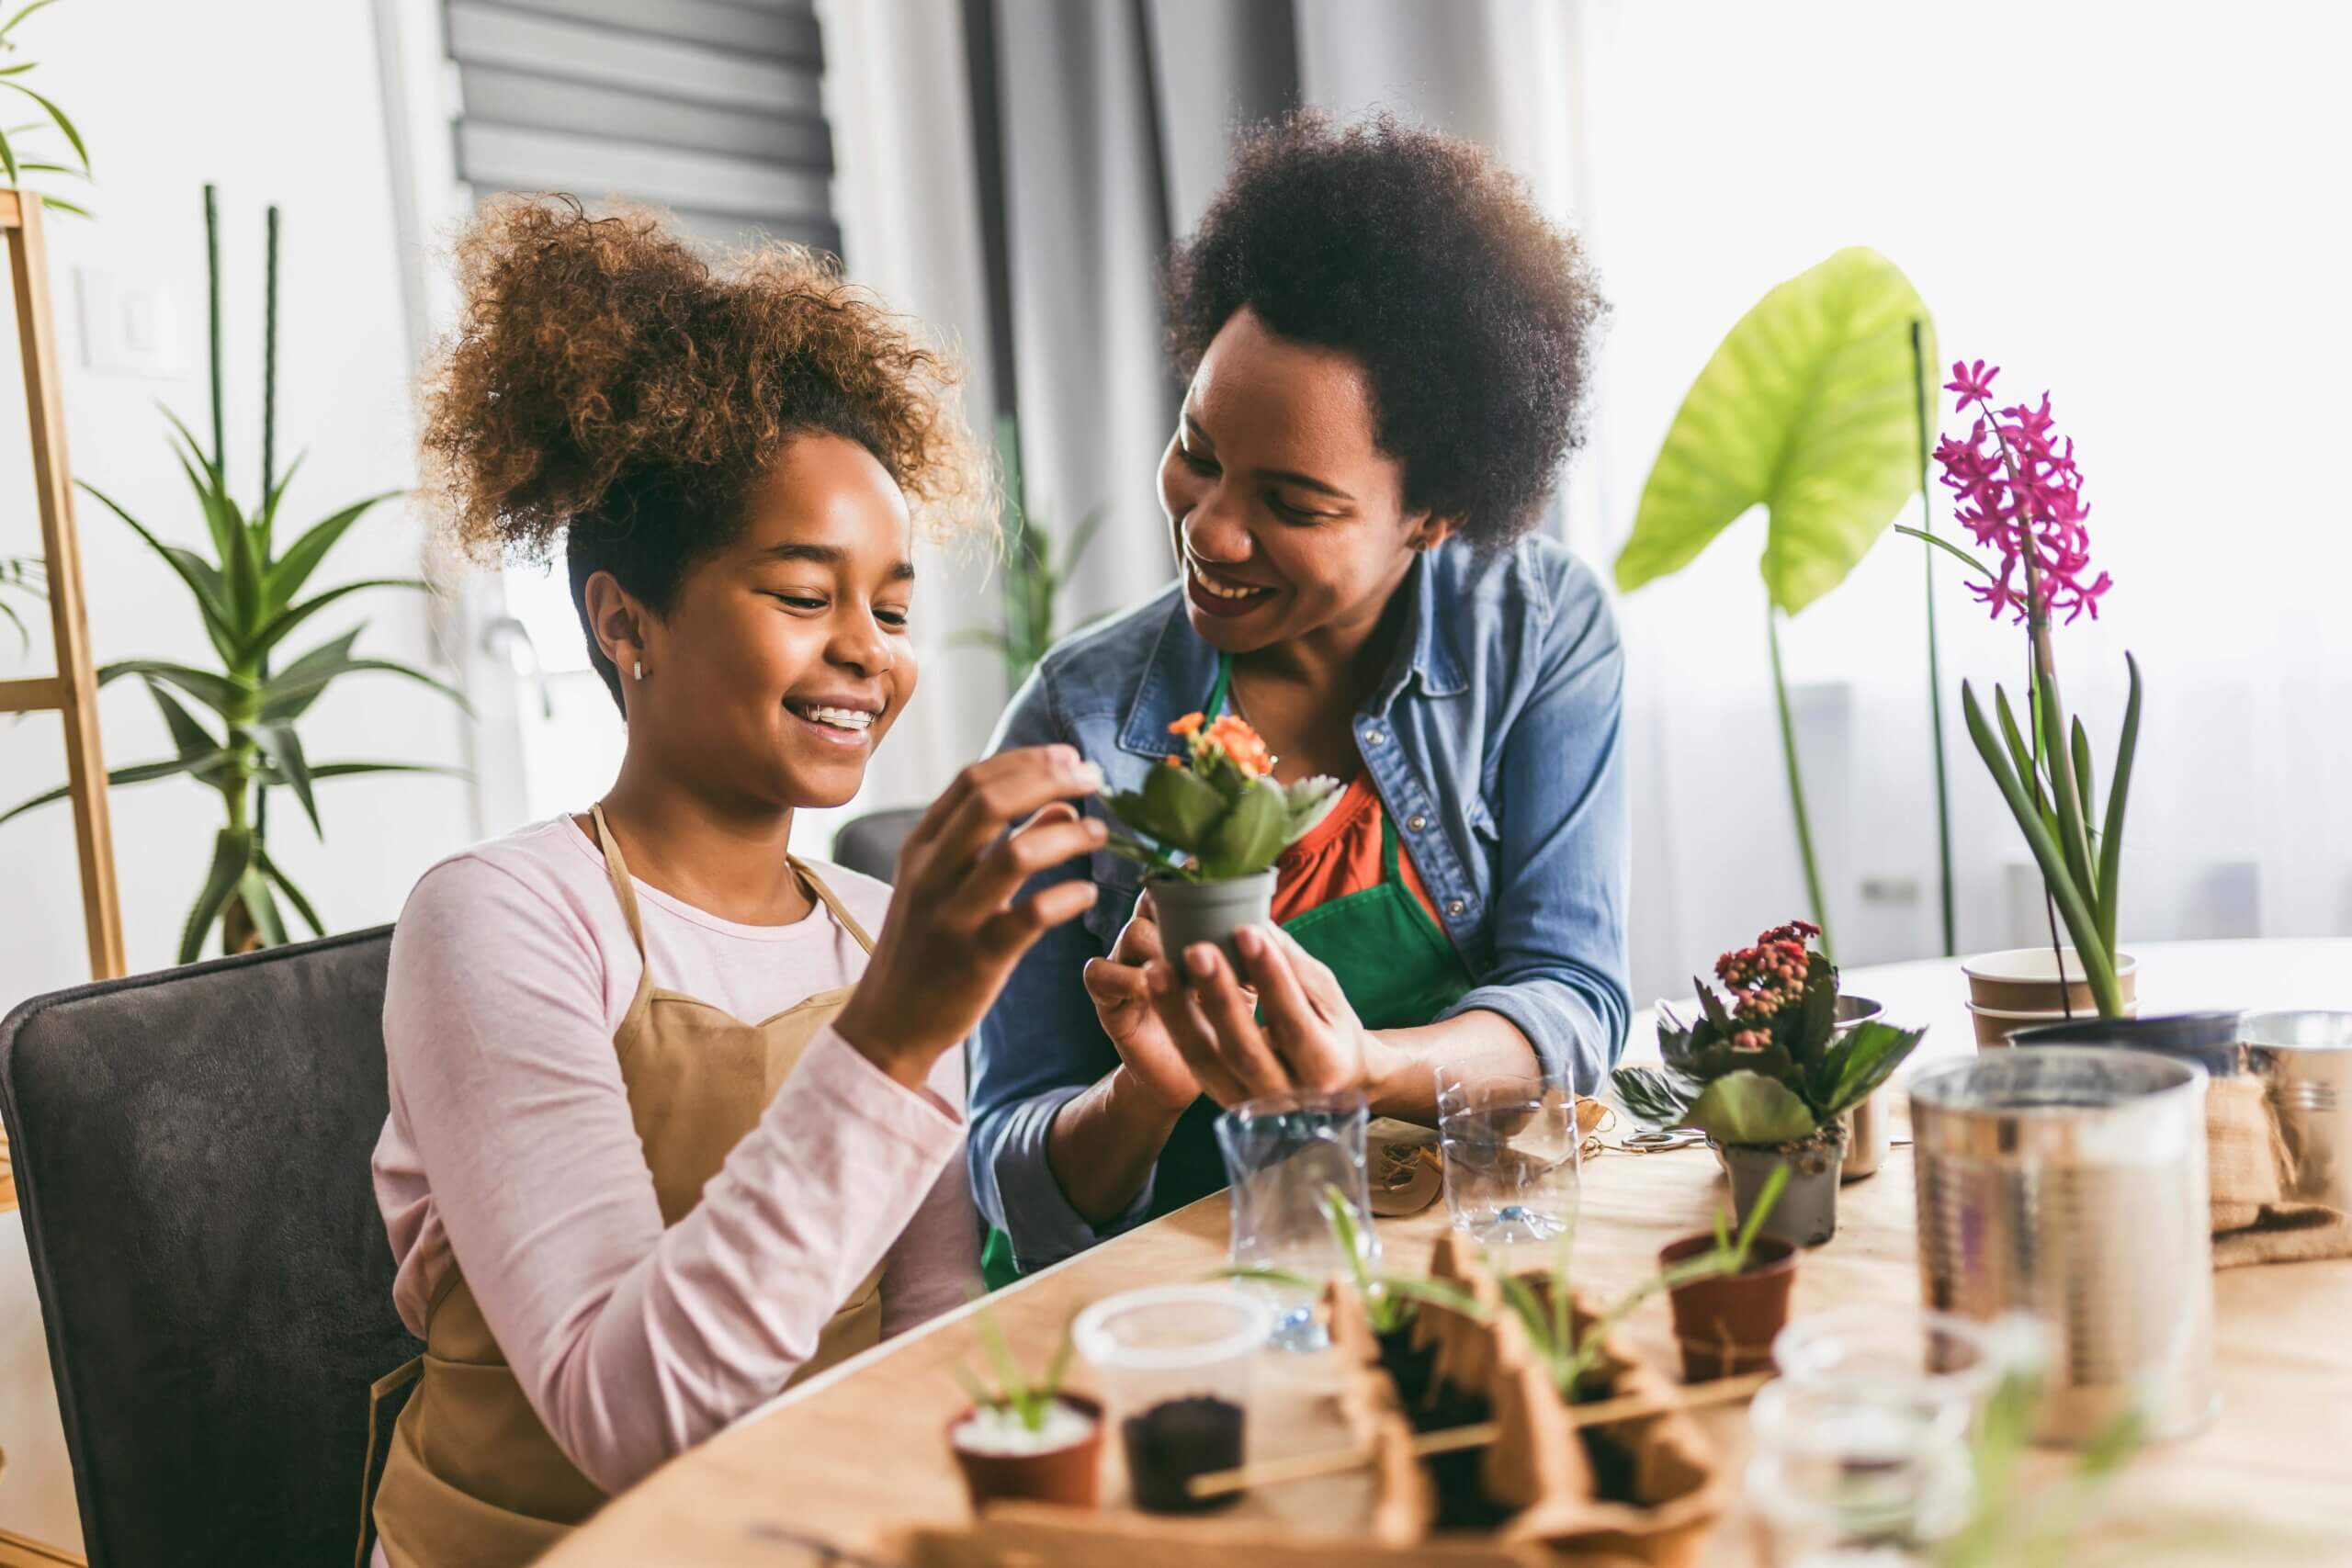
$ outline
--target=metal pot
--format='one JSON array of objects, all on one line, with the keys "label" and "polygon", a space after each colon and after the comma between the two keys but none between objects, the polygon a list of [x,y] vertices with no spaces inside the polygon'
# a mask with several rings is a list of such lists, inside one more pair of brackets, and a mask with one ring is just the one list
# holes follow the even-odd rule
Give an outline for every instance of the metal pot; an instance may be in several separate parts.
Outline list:
[{"label": "metal pot", "polygon": [[2238,1029],[2248,1068],[2265,1080],[2288,1158],[2282,1196],[2291,1201],[2322,1204],[2352,1213],[2352,1011],[2281,1011],[2245,1015]]},{"label": "metal pot", "polygon": [[[1882,1087],[1841,1116],[1846,1134],[1846,1151],[1841,1180],[1849,1182],[1875,1173],[1890,1149],[1891,1137]],[[1841,994],[1837,1000],[1832,1039],[1838,1040],[1866,1022],[1879,1019],[1883,1011],[1882,1004],[1872,998]]]},{"label": "metal pot", "polygon": [[2183,1436],[2209,1420],[2215,1404],[2204,1070],[2191,1060],[2128,1050],[2058,1045],[1986,1055],[1921,1075],[1909,1087],[1917,1171],[1917,1237],[1926,1304],[1984,1321],[2021,1310],[2040,1320],[2052,1337],[2052,1358],[2040,1435],[2058,1442],[2088,1442],[2136,1404],[2154,1438]]}]

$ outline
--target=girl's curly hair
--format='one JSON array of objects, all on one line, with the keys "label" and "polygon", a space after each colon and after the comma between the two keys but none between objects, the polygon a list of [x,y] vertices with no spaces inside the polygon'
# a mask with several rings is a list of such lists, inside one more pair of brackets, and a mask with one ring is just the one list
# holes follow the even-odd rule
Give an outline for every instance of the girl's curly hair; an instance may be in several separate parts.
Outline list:
[{"label": "girl's curly hair", "polygon": [[[958,417],[954,363],[910,322],[842,278],[832,262],[803,247],[774,243],[707,262],[649,212],[621,208],[593,217],[573,198],[504,197],[487,205],[457,247],[464,314],[427,375],[423,439],[427,481],[458,542],[477,558],[547,559],[562,541],[576,607],[594,571],[607,570],[658,614],[665,612],[688,568],[742,526],[746,498],[796,435],[830,433],[865,446],[904,491],[920,529],[935,539],[996,527],[994,469]],[[589,632],[590,655],[618,701],[619,679]]]}]

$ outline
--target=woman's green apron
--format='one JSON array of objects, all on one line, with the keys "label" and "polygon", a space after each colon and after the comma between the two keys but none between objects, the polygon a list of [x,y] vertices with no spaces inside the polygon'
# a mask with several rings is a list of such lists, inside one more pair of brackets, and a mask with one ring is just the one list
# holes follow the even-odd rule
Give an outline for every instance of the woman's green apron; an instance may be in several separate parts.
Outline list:
[{"label": "woman's green apron", "polygon": [[[1325,903],[1283,924],[1301,946],[1331,969],[1365,1028],[1376,1030],[1415,1027],[1430,1023],[1472,987],[1461,956],[1404,880],[1394,818],[1384,801],[1382,816],[1382,878],[1378,884]],[[1164,1213],[1223,1188],[1227,1180],[1213,1129],[1221,1108],[1204,1095],[1183,1113],[1159,1157],[1155,1173],[1153,1214]],[[983,1255],[983,1273],[991,1290],[1019,1278],[1006,1233],[991,1228]],[[1215,683],[1203,710],[1208,720],[1219,716],[1227,706],[1231,673],[1230,658],[1220,655]]]}]

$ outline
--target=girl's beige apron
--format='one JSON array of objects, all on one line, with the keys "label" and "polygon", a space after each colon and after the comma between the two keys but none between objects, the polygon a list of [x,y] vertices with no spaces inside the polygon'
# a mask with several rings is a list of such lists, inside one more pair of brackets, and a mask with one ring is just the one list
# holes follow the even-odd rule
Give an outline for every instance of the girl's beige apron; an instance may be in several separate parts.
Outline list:
[{"label": "girl's beige apron", "polygon": [[[415,1378],[418,1385],[398,1421],[373,1511],[379,1536],[393,1568],[495,1568],[531,1562],[594,1512],[605,1497],[563,1454],[533,1410],[453,1259],[428,1309],[424,1355],[375,1384],[375,1400]],[[848,987],[816,995],[757,1024],[747,1024],[696,998],[654,987],[649,963],[613,1042],[665,1227],[690,1213],[735,1145],[750,1132],[811,1040],[847,1001]],[[879,1342],[881,1268],[877,1267],[824,1326],[815,1356],[794,1374],[797,1380]],[[642,959],[645,950],[638,902],[622,854],[597,807],[593,818],[613,888]],[[791,865],[810,891],[869,953],[870,936],[815,874],[796,858]]]}]

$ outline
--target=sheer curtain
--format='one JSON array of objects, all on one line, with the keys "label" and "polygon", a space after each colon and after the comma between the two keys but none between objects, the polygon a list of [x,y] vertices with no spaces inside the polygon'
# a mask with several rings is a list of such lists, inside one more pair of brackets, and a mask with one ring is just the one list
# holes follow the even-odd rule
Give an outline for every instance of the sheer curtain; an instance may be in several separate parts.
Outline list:
[{"label": "sheer curtain", "polygon": [[[2352,635],[2337,604],[2352,553],[2329,452],[2352,406],[2341,371],[2352,341],[2340,280],[2348,230],[2341,195],[2352,111],[2332,77],[2352,39],[2352,15],[2335,7],[1976,6],[1966,13],[1870,5],[1650,6],[1623,4],[1589,12],[1587,224],[1614,303],[1602,425],[1583,476],[1608,523],[1603,557],[1627,531],[1649,461],[1690,381],[1729,324],[1770,286],[1848,243],[1872,244],[1906,268],[1935,310],[1944,354],[2002,363],[2001,392],[2034,398],[2046,387],[2087,471],[2094,558],[2116,578],[2102,618],[2060,634],[2066,695],[2108,753],[2122,707],[2125,649],[2138,655],[2148,687],[2125,863],[2125,939],[2352,931],[2352,818],[2341,785],[2352,738]],[[1623,602],[1637,716],[1636,989],[1668,989],[1713,953],[1803,905],[1771,718],[1755,517],[1739,524],[1680,576]],[[1935,857],[1919,546],[1890,536],[1842,587],[1784,632],[1840,957],[1851,963],[1935,952]],[[1959,725],[1957,682],[2020,682],[2019,634],[1985,621],[1949,571],[1938,572],[1962,950],[2036,940],[2041,915],[2021,843]]]}]

